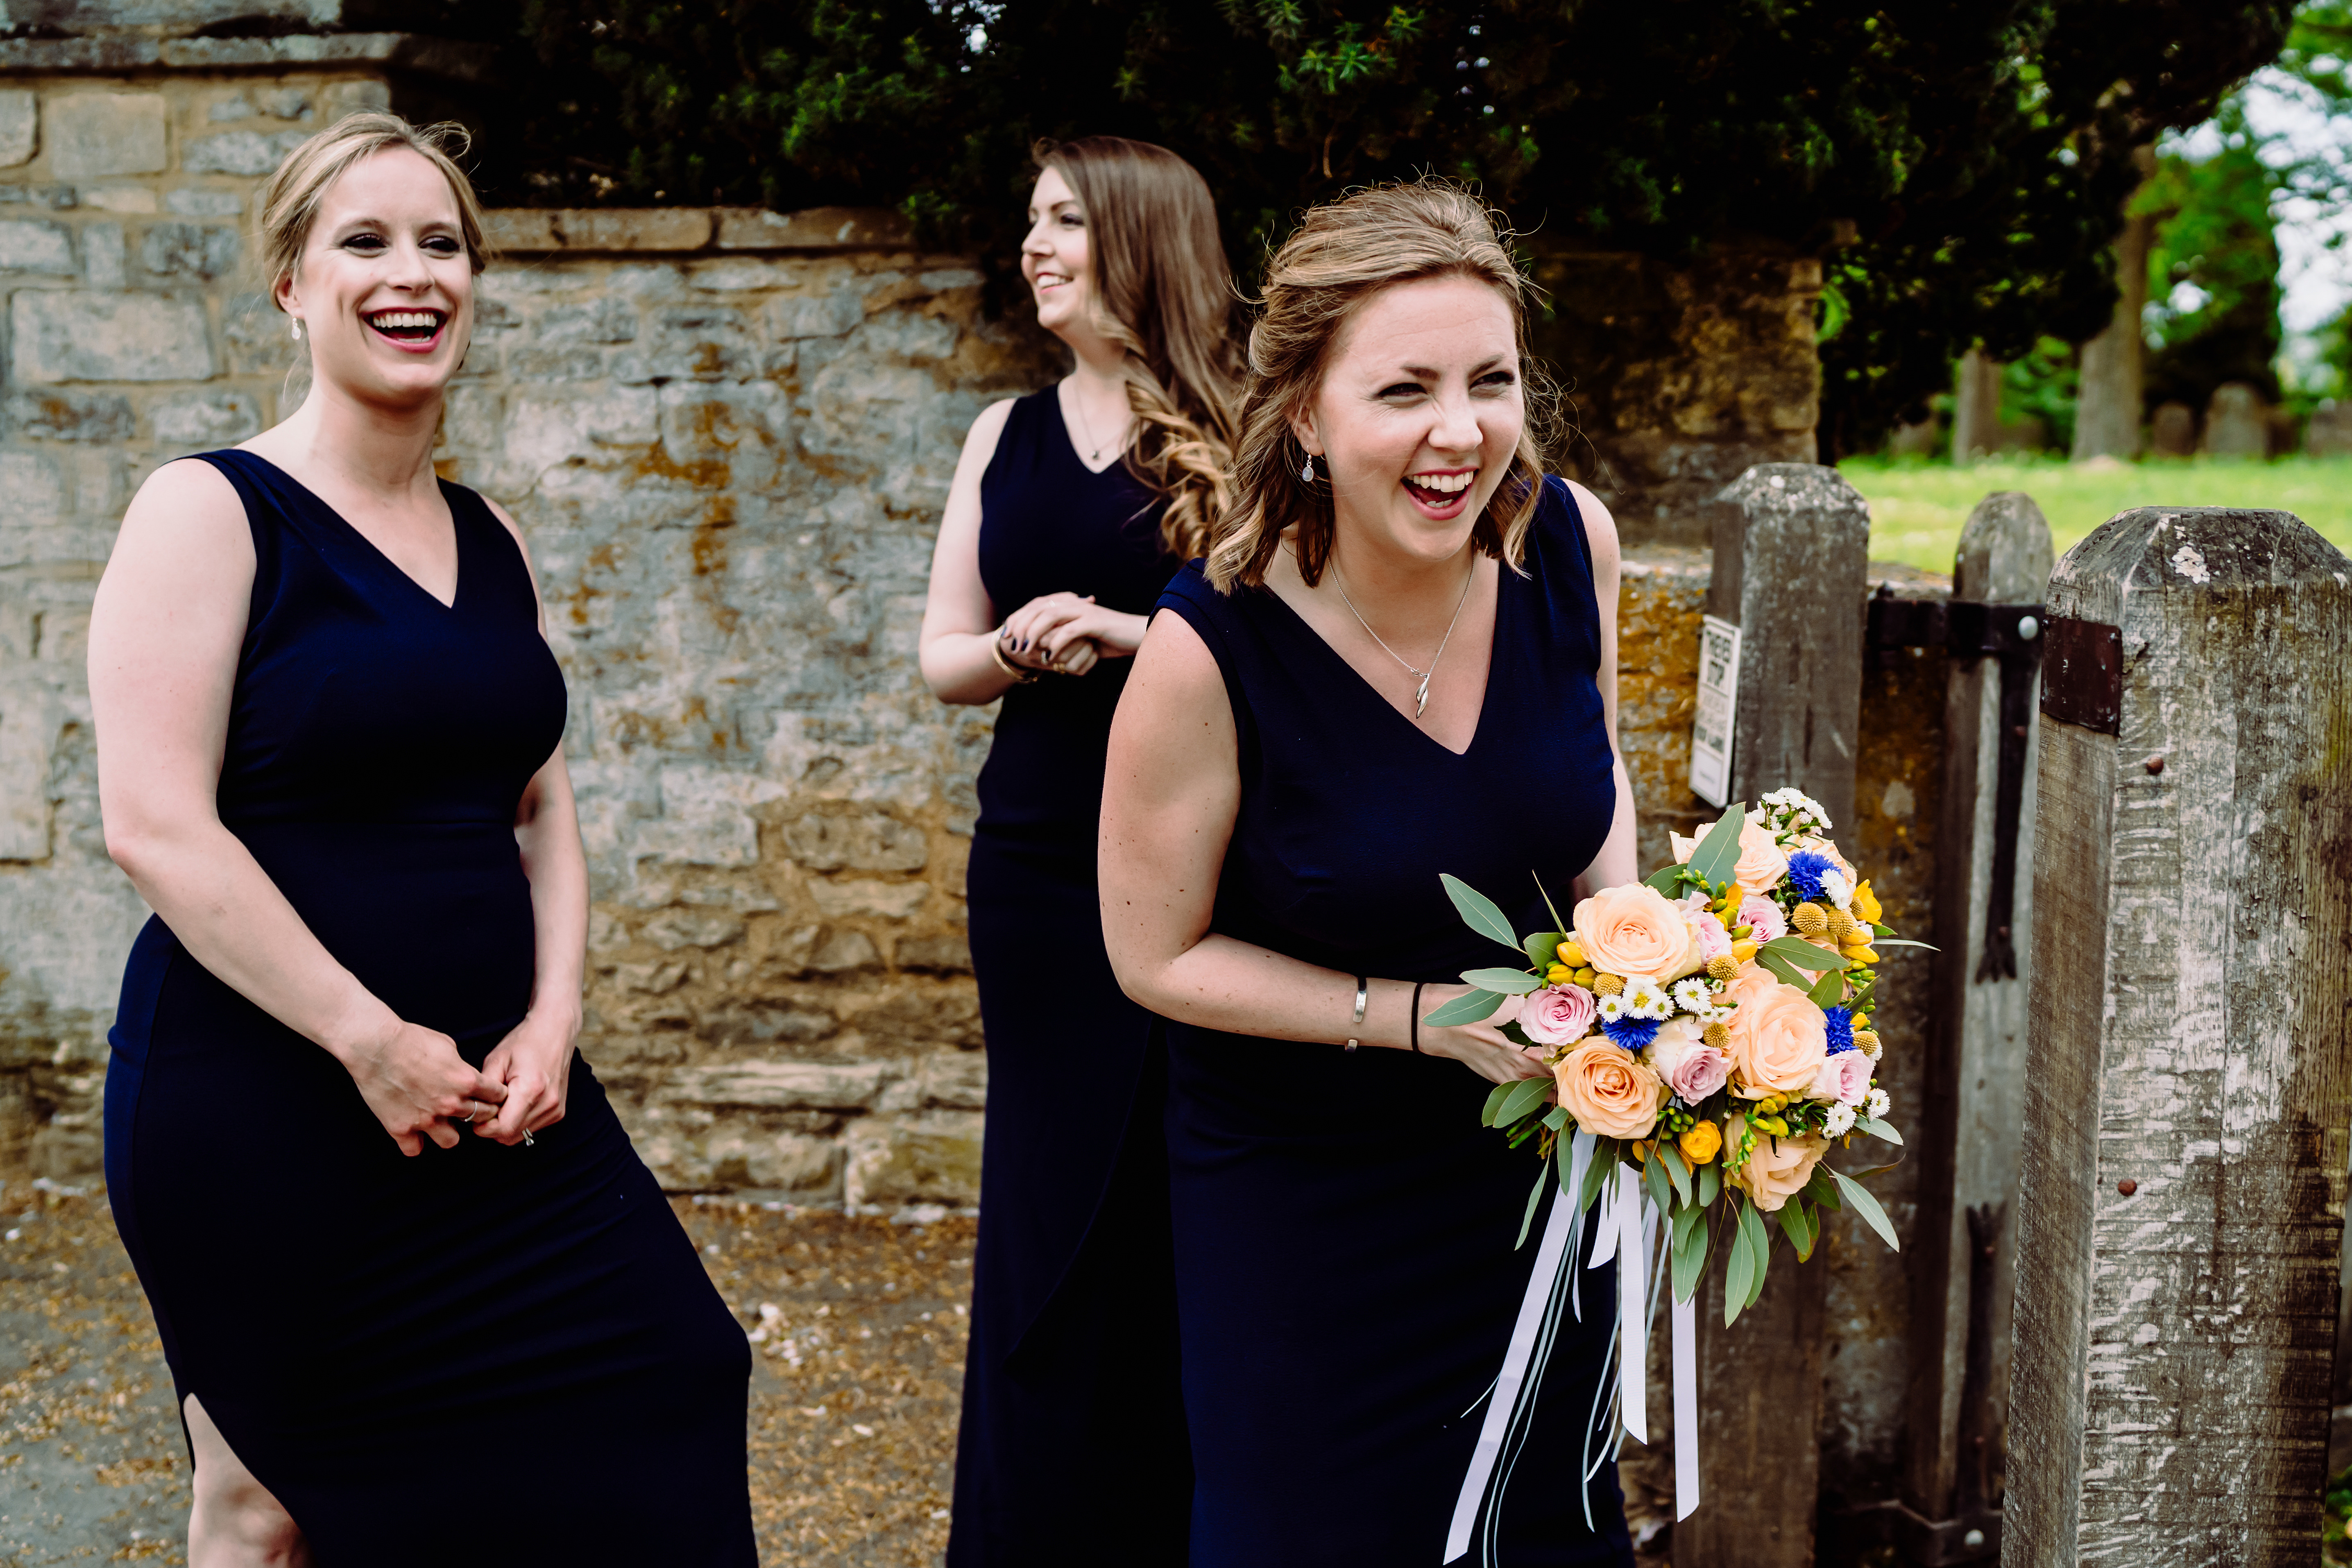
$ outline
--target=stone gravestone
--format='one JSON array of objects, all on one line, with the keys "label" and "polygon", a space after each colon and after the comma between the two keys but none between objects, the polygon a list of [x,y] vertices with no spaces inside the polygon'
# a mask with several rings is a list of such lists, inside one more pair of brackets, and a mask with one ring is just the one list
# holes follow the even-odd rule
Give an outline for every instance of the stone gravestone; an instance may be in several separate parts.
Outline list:
[{"label": "stone gravestone", "polygon": [[2329,399],[2321,405],[2309,418],[2305,436],[2304,446],[2306,455],[2316,458],[2352,456],[2352,405]]},{"label": "stone gravestone", "polygon": [[2269,454],[2269,426],[2267,407],[2257,390],[2245,383],[2224,383],[2214,391],[2208,407],[2202,449],[2210,456],[2261,459]]},{"label": "stone gravestone", "polygon": [[2159,405],[2153,416],[2150,437],[2151,449],[2156,456],[2172,458],[2188,458],[2197,450],[2197,416],[2190,405],[2175,400]]}]

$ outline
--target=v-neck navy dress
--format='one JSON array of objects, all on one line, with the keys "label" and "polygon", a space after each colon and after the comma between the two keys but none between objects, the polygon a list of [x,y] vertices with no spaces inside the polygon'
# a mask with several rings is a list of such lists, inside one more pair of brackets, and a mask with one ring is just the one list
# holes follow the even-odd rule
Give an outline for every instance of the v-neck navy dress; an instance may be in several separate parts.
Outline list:
[{"label": "v-neck navy dress", "polygon": [[[1185,1397],[1196,1470],[1191,1562],[1197,1568],[1435,1568],[1537,1249],[1513,1249],[1538,1163],[1479,1122],[1490,1083],[1449,1058],[1231,1035],[1171,1023],[1170,1145]],[[1465,927],[1438,879],[1449,872],[1495,899],[1523,932],[1549,924],[1536,876],[1559,899],[1603,846],[1615,806],[1612,764],[1596,679],[1601,642],[1589,542],[1569,491],[1551,479],[1528,543],[1524,578],[1503,570],[1485,705],[1467,752],[1455,755],[1400,714],[1277,595],[1260,589],[1222,595],[1189,566],[1160,602],[1196,629],[1222,668],[1239,742],[1241,800],[1213,909],[1215,931],[1348,974],[1435,983],[1501,960],[1498,948]],[[1631,1562],[1614,1468],[1604,1465],[1592,1488],[1592,1534],[1575,1479],[1612,1319],[1614,1267],[1583,1276],[1584,1322],[1565,1321],[1496,1525],[1505,1568]]]},{"label": "v-neck navy dress", "polygon": [[[566,1119],[511,1149],[464,1131],[457,1147],[404,1158],[341,1064],[205,970],[158,917],[137,938],[124,976],[105,1095],[106,1172],[114,1216],[149,1298],[180,1397],[195,1394],[238,1457],[289,1511],[326,1568],[527,1563],[747,1568],[755,1563],[745,1461],[749,1345],[583,1060],[573,1059]],[[292,477],[251,452],[205,453],[244,499],[257,563],[216,794],[218,814],[331,953],[404,1019],[447,1033],[476,1066],[529,1009],[536,950],[530,895],[512,828],[520,793],[562,741],[567,702],[519,546],[478,495],[445,483],[460,562],[455,603],[444,606]]]},{"label": "v-neck navy dress", "polygon": [[[1150,1016],[1120,992],[1104,947],[1096,875],[1097,826],[1110,721],[1133,660],[1103,659],[1081,678],[1049,676],[1005,693],[978,788],[981,806],[968,871],[970,933],[990,1068],[980,1218],[949,1558],[950,1568],[1051,1568],[1181,1563],[1191,1482],[1179,1388],[1161,1122],[1166,1064]],[[1052,387],[1015,401],[982,481],[979,568],[1000,619],[1038,596],[1066,591],[1130,614],[1149,614],[1173,568],[1160,542],[1161,500],[1117,464],[1094,473],[1077,458]]]}]

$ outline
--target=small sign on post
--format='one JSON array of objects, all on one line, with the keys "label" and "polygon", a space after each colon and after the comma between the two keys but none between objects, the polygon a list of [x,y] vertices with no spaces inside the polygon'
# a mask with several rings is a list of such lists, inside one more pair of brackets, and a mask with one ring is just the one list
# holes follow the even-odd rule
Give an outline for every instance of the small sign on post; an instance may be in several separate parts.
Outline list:
[{"label": "small sign on post", "polygon": [[1700,637],[1696,708],[1691,747],[1690,787],[1694,795],[1719,809],[1728,805],[1731,773],[1731,747],[1735,719],[1740,643],[1740,626],[1711,614],[1704,616]]}]

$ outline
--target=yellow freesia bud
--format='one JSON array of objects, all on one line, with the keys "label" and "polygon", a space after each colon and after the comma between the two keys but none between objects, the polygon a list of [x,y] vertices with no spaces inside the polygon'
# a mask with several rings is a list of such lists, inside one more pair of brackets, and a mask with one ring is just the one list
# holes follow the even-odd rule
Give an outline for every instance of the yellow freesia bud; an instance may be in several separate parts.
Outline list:
[{"label": "yellow freesia bud", "polygon": [[1571,983],[1573,978],[1573,972],[1564,963],[1554,963],[1547,970],[1545,979],[1549,985],[1558,986]]},{"label": "yellow freesia bud", "polygon": [[1574,984],[1590,988],[1598,977],[1596,972],[1588,966],[1577,970],[1571,977]]},{"label": "yellow freesia bud", "polygon": [[1555,952],[1559,962],[1572,971],[1585,967],[1586,960],[1581,949],[1573,940],[1561,942]]},{"label": "yellow freesia bud", "polygon": [[1860,944],[1841,947],[1840,951],[1842,955],[1853,963],[1867,966],[1879,962],[1879,956],[1870,946]]},{"label": "yellow freesia bud", "polygon": [[1637,1141],[1628,1145],[1637,1164],[1644,1164],[1654,1145],[1654,1141]]},{"label": "yellow freesia bud", "polygon": [[1728,1028],[1719,1021],[1707,1024],[1703,1032],[1703,1039],[1707,1046],[1719,1051],[1727,1051],[1730,1042]]},{"label": "yellow freesia bud", "polygon": [[1728,928],[1728,934],[1736,940],[1744,940],[1752,937],[1754,929],[1752,926],[1744,924]]},{"label": "yellow freesia bud", "polygon": [[1801,903],[1790,912],[1790,924],[1800,932],[1808,937],[1820,936],[1828,927],[1828,914],[1819,906],[1809,901]]},{"label": "yellow freesia bud", "polygon": [[1738,969],[1739,962],[1732,953],[1718,953],[1708,960],[1706,972],[1710,978],[1721,982],[1728,982],[1735,978]]},{"label": "yellow freesia bud", "polygon": [[1778,1136],[1790,1136],[1790,1130],[1785,1121],[1777,1116],[1752,1116],[1748,1119],[1757,1128]]},{"label": "yellow freesia bud", "polygon": [[1678,1146],[1686,1163],[1694,1168],[1712,1163],[1721,1151],[1723,1140],[1719,1127],[1713,1121],[1699,1121],[1680,1134]]},{"label": "yellow freesia bud", "polygon": [[1754,941],[1741,940],[1733,942],[1731,954],[1737,964],[1745,964],[1754,960],[1759,945]]},{"label": "yellow freesia bud", "polygon": [[1853,912],[1864,921],[1877,923],[1883,919],[1883,909],[1872,889],[1869,880],[1864,880],[1856,888],[1850,901]]},{"label": "yellow freesia bud", "polygon": [[1590,988],[1599,996],[1613,995],[1624,991],[1625,982],[1621,976],[1606,973],[1597,973],[1590,984]]}]

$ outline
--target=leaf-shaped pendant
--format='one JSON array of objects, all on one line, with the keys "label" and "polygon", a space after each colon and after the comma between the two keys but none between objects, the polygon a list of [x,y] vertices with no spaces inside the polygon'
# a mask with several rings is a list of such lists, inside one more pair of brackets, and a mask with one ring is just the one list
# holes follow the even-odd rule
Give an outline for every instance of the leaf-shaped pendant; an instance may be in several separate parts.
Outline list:
[{"label": "leaf-shaped pendant", "polygon": [[1428,696],[1430,680],[1433,675],[1433,669],[1430,675],[1423,675],[1418,688],[1415,718],[1419,718],[1425,708]]}]

